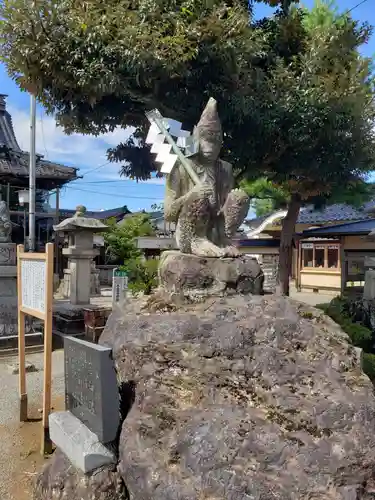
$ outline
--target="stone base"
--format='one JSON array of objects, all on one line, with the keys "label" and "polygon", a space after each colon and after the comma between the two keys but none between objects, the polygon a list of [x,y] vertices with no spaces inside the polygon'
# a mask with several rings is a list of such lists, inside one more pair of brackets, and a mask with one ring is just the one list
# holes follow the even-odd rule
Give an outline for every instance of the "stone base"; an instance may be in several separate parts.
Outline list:
[{"label": "stone base", "polygon": [[53,323],[54,329],[66,335],[70,335],[83,334],[85,330],[84,317],[84,311],[82,307],[76,306],[67,306],[63,308],[55,308],[53,312]]},{"label": "stone base", "polygon": [[[70,269],[64,269],[64,277],[61,282],[57,287],[57,293],[62,297],[66,298],[70,298],[71,294],[71,286],[72,276],[71,278],[72,273]],[[96,296],[100,296],[100,287],[99,272],[95,269],[90,272],[90,297]]]},{"label": "stone base", "polygon": [[178,251],[165,251],[161,256],[159,268],[159,277],[160,285],[166,292],[180,294],[186,297],[239,294],[237,293],[263,295],[263,288],[264,276],[261,267],[256,259],[245,256],[230,258],[204,258],[188,254],[184,254]]},{"label": "stone base", "polygon": [[49,418],[49,425],[51,441],[68,457],[72,464],[83,472],[87,473],[104,466],[117,463],[117,459],[114,453],[102,444],[96,435],[87,428],[81,421],[68,411],[52,413]]}]

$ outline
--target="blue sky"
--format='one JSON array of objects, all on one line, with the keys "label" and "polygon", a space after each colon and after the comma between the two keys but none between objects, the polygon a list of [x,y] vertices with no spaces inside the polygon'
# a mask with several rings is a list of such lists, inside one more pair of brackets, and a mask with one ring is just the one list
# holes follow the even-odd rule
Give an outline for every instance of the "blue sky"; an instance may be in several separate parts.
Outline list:
[{"label": "blue sky", "polygon": [[[164,188],[163,180],[158,179],[152,179],[146,182],[138,183],[120,178],[118,174],[119,165],[106,164],[106,150],[124,140],[128,133],[124,130],[117,130],[113,133],[104,135],[97,138],[76,134],[72,136],[66,136],[61,129],[56,127],[53,117],[46,115],[42,108],[38,106],[37,115],[37,151],[50,161],[54,161],[79,168],[84,178],[68,185],[61,195],[61,207],[66,208],[73,208],[79,204],[83,204],[89,209],[94,210],[107,209],[127,205],[131,210],[148,209],[155,203],[159,203],[163,200]],[[12,115],[16,135],[21,147],[25,150],[29,150],[29,96],[21,91],[7,75],[4,66],[0,64],[0,93],[8,95],[7,106]],[[374,0],[339,0],[340,12],[352,9],[352,16],[357,19],[368,22],[375,26],[375,17]],[[363,47],[363,53],[371,57],[375,55],[375,34],[369,44]],[[254,15],[258,17],[268,14],[272,11],[259,4]],[[303,4],[308,7],[313,6],[314,0],[304,0]],[[51,198],[51,205],[54,206],[54,200]]]}]

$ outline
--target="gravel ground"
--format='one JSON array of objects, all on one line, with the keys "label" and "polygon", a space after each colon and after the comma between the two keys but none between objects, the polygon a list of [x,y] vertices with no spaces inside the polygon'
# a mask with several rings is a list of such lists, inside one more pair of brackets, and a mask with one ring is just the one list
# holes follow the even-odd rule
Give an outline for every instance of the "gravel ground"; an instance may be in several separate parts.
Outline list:
[{"label": "gravel ground", "polygon": [[[45,461],[40,454],[41,436],[41,424],[40,420],[41,414],[39,410],[42,406],[43,362],[43,353],[27,354],[27,362],[34,364],[38,371],[34,373],[27,373],[27,387],[29,407],[28,412],[29,422],[21,423],[19,421],[18,376],[10,373],[9,366],[17,362],[17,358],[0,358],[0,378],[1,382],[0,401],[0,440],[1,444],[0,465],[0,500],[30,500],[33,480]],[[63,409],[64,401],[64,367],[63,350],[53,352],[52,372],[53,376],[53,406],[55,410]]]}]

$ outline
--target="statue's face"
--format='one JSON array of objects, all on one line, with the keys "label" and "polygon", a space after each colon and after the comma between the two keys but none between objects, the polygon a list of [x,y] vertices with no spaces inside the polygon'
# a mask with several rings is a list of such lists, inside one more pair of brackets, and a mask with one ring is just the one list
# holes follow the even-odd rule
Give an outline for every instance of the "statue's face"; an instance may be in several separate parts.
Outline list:
[{"label": "statue's face", "polygon": [[222,146],[223,138],[221,132],[204,129],[199,130],[199,151],[201,155],[206,161],[211,162],[215,162],[219,157],[220,151]]}]

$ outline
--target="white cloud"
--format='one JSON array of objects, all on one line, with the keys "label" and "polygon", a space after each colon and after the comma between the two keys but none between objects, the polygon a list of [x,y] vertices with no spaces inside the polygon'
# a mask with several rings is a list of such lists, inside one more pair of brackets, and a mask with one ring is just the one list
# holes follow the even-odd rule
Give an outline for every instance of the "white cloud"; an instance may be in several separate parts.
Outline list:
[{"label": "white cloud", "polygon": [[[60,127],[57,127],[54,118],[43,114],[38,111],[37,115],[36,132],[36,149],[38,153],[43,155],[47,160],[54,161],[61,163],[67,163],[72,166],[80,168],[80,175],[84,174],[85,170],[91,170],[107,161],[106,152],[107,149],[116,145],[127,138],[132,130],[116,129],[113,133],[109,133],[96,137],[79,134],[66,135]],[[13,120],[13,125],[18,142],[21,148],[26,151],[30,151],[30,119],[29,114],[25,111],[9,106],[8,108]],[[112,179],[118,177],[119,165],[111,164],[97,170],[94,176],[103,179]]]}]

